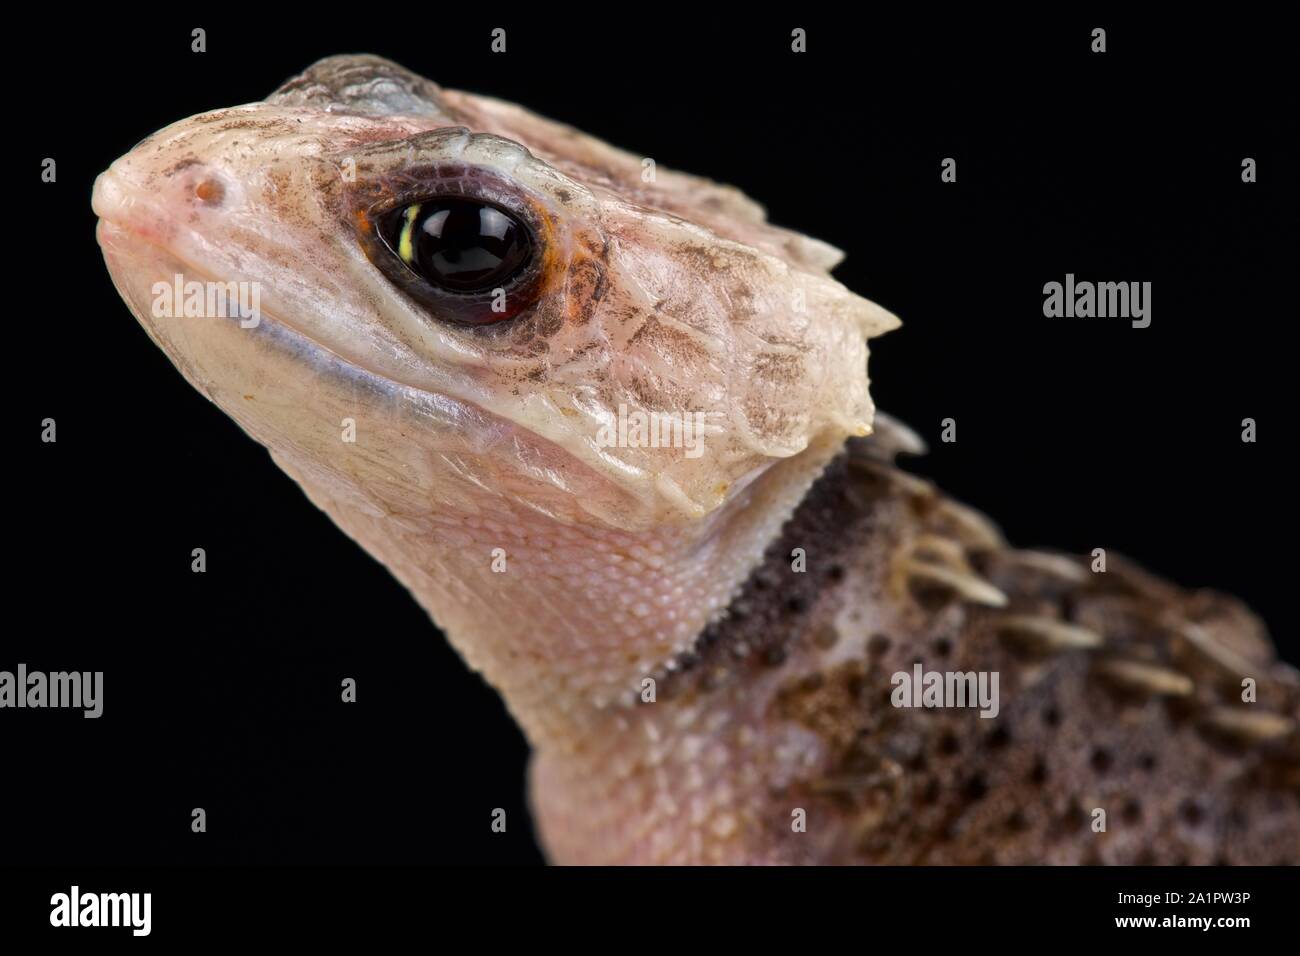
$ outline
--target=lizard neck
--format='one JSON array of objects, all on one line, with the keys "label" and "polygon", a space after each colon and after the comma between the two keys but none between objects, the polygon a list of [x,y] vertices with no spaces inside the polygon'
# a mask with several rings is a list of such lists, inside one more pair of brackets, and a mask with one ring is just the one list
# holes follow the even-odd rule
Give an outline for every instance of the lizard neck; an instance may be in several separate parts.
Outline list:
[{"label": "lizard neck", "polygon": [[646,679],[692,647],[701,631],[722,614],[799,502],[841,444],[828,442],[776,463],[724,506],[697,523],[631,533],[587,522],[565,522],[498,499],[474,500],[472,508],[396,518],[377,509],[355,507],[334,489],[277,455],[280,464],[337,524],[391,570],[435,620],[464,659],[500,692],[534,747],[555,751],[577,749],[611,715],[636,704]]}]

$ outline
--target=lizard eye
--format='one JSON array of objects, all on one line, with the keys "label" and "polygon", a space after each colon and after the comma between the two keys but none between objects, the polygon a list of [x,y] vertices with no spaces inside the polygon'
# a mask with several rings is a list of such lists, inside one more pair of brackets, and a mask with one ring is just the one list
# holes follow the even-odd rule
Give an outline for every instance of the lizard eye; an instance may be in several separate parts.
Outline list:
[{"label": "lizard eye", "polygon": [[406,266],[437,289],[456,294],[480,294],[504,287],[526,267],[532,255],[532,240],[527,227],[509,212],[493,204],[469,198],[448,196],[431,198],[410,204],[393,212],[385,225],[384,237],[390,248]]},{"label": "lizard eye", "polygon": [[399,173],[361,184],[354,200],[352,222],[367,257],[382,274],[434,320],[457,325],[486,326],[506,322],[533,307],[546,289],[555,263],[546,243],[552,229],[545,208],[516,185],[483,169],[454,165],[406,167]]}]

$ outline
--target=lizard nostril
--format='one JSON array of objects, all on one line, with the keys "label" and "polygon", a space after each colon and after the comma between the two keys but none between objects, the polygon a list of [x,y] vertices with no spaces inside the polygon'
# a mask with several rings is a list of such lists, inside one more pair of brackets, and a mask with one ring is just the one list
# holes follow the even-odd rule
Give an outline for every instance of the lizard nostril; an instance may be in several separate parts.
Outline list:
[{"label": "lizard nostril", "polygon": [[194,188],[194,196],[206,205],[219,206],[225,198],[225,188],[221,181],[214,177],[206,177],[197,182]]}]

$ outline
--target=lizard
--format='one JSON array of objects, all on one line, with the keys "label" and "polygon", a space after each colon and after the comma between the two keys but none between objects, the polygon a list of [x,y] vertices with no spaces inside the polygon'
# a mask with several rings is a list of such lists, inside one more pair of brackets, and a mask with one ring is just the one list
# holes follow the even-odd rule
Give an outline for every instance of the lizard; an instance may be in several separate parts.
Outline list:
[{"label": "lizard", "polygon": [[[899,466],[897,457],[925,450],[917,434],[874,408],[867,375],[868,340],[900,325],[895,316],[832,278],[840,250],[767,221],[765,210],[734,187],[667,169],[502,100],[446,89],[378,56],[350,55],[321,59],[261,102],[198,114],[147,137],[95,180],[97,238],[119,295],[184,378],[241,426],[333,521],[401,580],[464,659],[497,689],[530,742],[529,801],[549,860],[572,864],[757,864],[1294,863],[1300,861],[1300,677],[1277,657],[1262,621],[1232,597],[1174,586],[1112,555],[1103,570],[1087,557],[1013,548],[990,519]],[[996,708],[898,706],[901,685],[921,670],[998,677]],[[198,288],[192,314],[163,293]]]}]

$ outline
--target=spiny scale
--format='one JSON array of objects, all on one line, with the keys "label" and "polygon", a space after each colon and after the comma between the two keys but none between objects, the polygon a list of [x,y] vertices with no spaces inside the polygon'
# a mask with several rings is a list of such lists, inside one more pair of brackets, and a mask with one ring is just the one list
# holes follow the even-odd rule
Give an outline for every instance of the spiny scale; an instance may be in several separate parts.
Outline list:
[{"label": "spiny scale", "polygon": [[[1300,862],[1300,681],[1295,670],[1277,660],[1258,620],[1231,597],[1180,590],[1109,555],[1105,573],[1094,573],[1085,559],[1008,548],[988,520],[893,466],[888,419],[883,437],[853,442],[810,494],[724,621],[709,629],[694,652],[661,674],[660,706],[708,707],[735,685],[778,684],[765,718],[799,723],[828,752],[829,760],[807,778],[772,788],[764,802],[769,858],[786,862],[909,864],[1245,864],[1280,864]],[[919,662],[928,670],[1000,672],[1001,713],[984,720],[973,710],[892,707],[890,676]],[[789,553],[800,546],[809,554],[807,574],[791,574]],[[807,813],[806,833],[784,825],[796,807]],[[1258,683],[1258,703],[1241,702],[1242,679]],[[1104,809],[1105,831],[1093,829]]]}]

